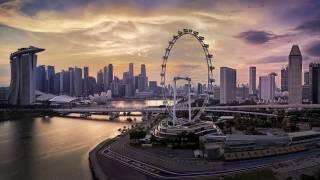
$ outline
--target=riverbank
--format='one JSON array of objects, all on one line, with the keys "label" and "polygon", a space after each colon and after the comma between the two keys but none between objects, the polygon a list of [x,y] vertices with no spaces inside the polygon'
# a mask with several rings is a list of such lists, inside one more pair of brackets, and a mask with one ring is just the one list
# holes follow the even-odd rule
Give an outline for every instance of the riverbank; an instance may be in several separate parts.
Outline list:
[{"label": "riverbank", "polygon": [[98,180],[102,180],[111,179],[105,175],[102,170],[100,164],[99,166],[98,160],[96,155],[103,147],[108,145],[115,141],[115,138],[111,138],[113,139],[107,139],[104,141],[98,144],[94,149],[89,152],[89,163],[92,174],[94,178],[94,179]]},{"label": "riverbank", "polygon": [[36,109],[38,110],[30,109],[0,109],[0,122],[3,121],[14,120],[18,120],[26,118],[31,118],[49,116],[54,116],[58,115],[57,113],[49,109]]}]

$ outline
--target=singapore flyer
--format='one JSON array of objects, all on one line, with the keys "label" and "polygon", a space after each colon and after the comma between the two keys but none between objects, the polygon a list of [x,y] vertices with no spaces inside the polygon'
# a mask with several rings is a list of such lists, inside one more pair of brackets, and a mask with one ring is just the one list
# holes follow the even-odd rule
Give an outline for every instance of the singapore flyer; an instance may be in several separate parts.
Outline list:
[{"label": "singapore flyer", "polygon": [[[173,38],[169,41],[168,46],[165,50],[161,66],[161,81],[160,83],[162,87],[162,94],[164,102],[165,102],[166,108],[170,116],[175,119],[175,106],[173,106],[168,103],[169,101],[168,94],[166,90],[168,88],[169,84],[168,82],[172,80],[170,79],[166,79],[167,75],[167,70],[169,58],[169,56],[174,46],[182,36],[190,36],[197,40],[202,48],[204,55],[204,62],[202,62],[206,64],[207,77],[204,77],[207,79],[206,86],[207,87],[204,94],[204,98],[198,111],[197,112],[198,115],[193,115],[192,121],[196,120],[203,111],[210,98],[210,96],[212,93],[213,85],[212,85],[214,81],[213,74],[214,67],[212,64],[213,55],[208,52],[209,44],[204,43],[204,37],[199,35],[199,32],[195,31],[191,29],[183,29],[182,31],[178,31],[177,35],[173,35]],[[180,78],[176,77],[175,79],[181,79],[181,76]]]}]

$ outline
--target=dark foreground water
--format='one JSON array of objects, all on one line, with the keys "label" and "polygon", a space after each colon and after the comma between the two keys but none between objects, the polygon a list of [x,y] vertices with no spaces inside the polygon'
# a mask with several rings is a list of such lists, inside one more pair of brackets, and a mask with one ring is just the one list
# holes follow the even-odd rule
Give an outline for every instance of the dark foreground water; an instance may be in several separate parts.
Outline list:
[{"label": "dark foreground water", "polygon": [[95,145],[108,138],[112,138],[118,134],[118,129],[129,125],[127,122],[113,122],[75,119],[70,118],[54,117],[47,119],[39,118],[27,118],[14,121],[10,121],[0,122],[0,180],[10,180],[8,179],[21,180],[81,180],[93,179],[89,168],[88,159],[88,153]]}]

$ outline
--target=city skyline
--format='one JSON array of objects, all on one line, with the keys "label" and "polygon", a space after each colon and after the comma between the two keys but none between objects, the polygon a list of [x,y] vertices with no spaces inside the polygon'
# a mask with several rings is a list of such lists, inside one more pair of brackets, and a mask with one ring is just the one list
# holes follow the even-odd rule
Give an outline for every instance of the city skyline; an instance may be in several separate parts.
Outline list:
[{"label": "city skyline", "polygon": [[[0,86],[8,86],[10,81],[10,69],[8,55],[18,48],[31,45],[46,48],[46,52],[39,55],[39,64],[56,66],[56,72],[71,67],[75,64],[79,67],[89,66],[89,75],[93,76],[107,64],[114,64],[114,75],[121,77],[121,73],[127,70],[127,65],[130,61],[135,64],[146,64],[149,68],[149,79],[159,81],[161,59],[165,47],[172,34],[183,27],[195,29],[206,38],[205,41],[210,45],[209,50],[214,56],[213,63],[216,68],[214,75],[217,82],[214,84],[219,85],[219,67],[226,66],[237,70],[238,83],[249,83],[249,66],[257,66],[257,76],[266,75],[273,71],[280,75],[281,68],[288,64],[288,55],[293,44],[298,44],[302,53],[303,71],[308,70],[309,63],[318,61],[320,55],[317,50],[320,45],[315,37],[319,34],[317,1],[288,1],[250,2],[244,1],[232,3],[225,1],[210,2],[206,1],[197,2],[173,1],[154,1],[150,2],[132,1],[128,6],[123,2],[102,2],[70,1],[61,8],[59,3],[53,4],[49,1],[32,1],[28,2],[12,1],[5,1],[0,4],[0,29],[4,33],[0,33],[1,46],[0,55]],[[191,71],[195,82],[202,81],[204,61],[202,59],[203,55],[200,48],[192,38],[185,38],[178,42],[172,55],[169,59],[168,70],[184,75],[183,72]],[[277,87],[281,87],[279,78],[277,78]],[[135,67],[134,71],[138,72],[138,67]]]}]

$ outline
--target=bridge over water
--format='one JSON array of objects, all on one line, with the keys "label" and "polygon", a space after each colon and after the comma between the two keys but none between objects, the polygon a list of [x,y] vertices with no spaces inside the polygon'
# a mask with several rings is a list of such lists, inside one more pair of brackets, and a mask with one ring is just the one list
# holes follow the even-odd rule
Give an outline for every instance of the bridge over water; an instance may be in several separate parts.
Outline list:
[{"label": "bridge over water", "polygon": [[[277,115],[271,113],[255,112],[256,110],[260,110],[293,109],[299,109],[297,110],[306,109],[319,109],[320,111],[320,104],[304,104],[300,105],[252,105],[230,106],[209,106],[205,108],[205,111],[210,112],[234,113],[235,113],[251,115],[255,115],[268,116],[276,117]],[[75,108],[52,109],[56,112],[61,113],[99,113],[120,112],[165,112],[167,108],[161,107],[150,107],[128,108],[119,108],[99,107],[79,107]],[[180,111],[188,111],[187,107],[181,107],[176,110]],[[202,108],[198,107],[192,107],[192,110],[199,110]]]}]

